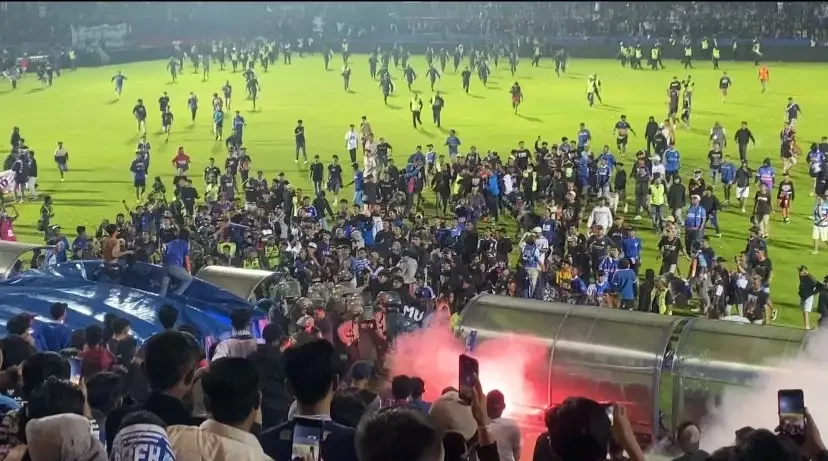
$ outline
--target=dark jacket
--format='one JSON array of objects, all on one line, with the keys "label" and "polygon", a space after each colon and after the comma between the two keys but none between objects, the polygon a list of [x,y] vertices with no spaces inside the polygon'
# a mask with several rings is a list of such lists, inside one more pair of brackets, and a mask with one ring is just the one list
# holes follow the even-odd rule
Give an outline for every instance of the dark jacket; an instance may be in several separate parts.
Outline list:
[{"label": "dark jacket", "polygon": [[[321,459],[328,461],[357,461],[355,442],[355,430],[327,419],[323,424],[323,430],[325,435],[321,444]],[[264,431],[257,437],[265,453],[276,461],[291,461],[293,438],[293,431],[296,420],[292,420]]]},{"label": "dark jacket", "polygon": [[686,190],[684,185],[680,183],[675,183],[669,186],[667,197],[667,202],[669,207],[674,210],[678,209],[682,209],[686,204]]},{"label": "dark jacket", "polygon": [[168,426],[173,425],[199,425],[205,420],[193,417],[182,401],[168,395],[157,392],[152,392],[146,400],[141,404],[130,406],[123,406],[116,409],[112,412],[106,420],[105,429],[107,443],[107,447],[111,448],[118,429],[125,416],[134,412],[143,410],[153,413],[162,419]]},{"label": "dark jacket", "polygon": [[821,284],[810,274],[805,275],[799,275],[799,283],[798,294],[801,300],[804,300],[818,292],[822,288],[822,284]]},{"label": "dark jacket", "polygon": [[258,345],[257,350],[251,353],[247,358],[256,366],[262,385],[262,426],[265,430],[283,423],[287,420],[288,411],[294,399],[285,386],[286,378],[281,364],[282,354],[278,347],[268,344]]}]

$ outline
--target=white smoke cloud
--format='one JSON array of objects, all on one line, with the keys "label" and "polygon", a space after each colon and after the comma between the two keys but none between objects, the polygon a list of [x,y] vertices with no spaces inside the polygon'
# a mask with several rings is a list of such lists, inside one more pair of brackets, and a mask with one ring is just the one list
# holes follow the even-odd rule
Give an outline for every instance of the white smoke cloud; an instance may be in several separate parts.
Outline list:
[{"label": "white smoke cloud", "polygon": [[828,401],[823,395],[828,384],[828,331],[821,331],[812,332],[808,340],[807,347],[799,357],[779,362],[769,362],[770,370],[748,388],[734,387],[727,388],[722,396],[720,407],[711,410],[710,416],[702,428],[701,448],[711,451],[724,446],[733,445],[735,437],[735,431],[745,426],[773,430],[778,424],[777,392],[781,389],[803,389],[805,404],[817,424],[824,432],[828,427]]}]

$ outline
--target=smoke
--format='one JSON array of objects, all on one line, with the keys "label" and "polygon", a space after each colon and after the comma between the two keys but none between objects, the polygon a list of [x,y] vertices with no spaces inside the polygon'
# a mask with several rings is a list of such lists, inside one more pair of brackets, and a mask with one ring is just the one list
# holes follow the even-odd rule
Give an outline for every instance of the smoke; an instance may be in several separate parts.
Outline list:
[{"label": "smoke", "polygon": [[[542,408],[547,405],[546,381],[541,378],[545,372],[548,377],[548,348],[538,342],[514,335],[500,339],[480,341],[472,354],[480,363],[480,380],[485,393],[497,388],[505,395],[508,413],[510,407],[520,406]],[[386,362],[393,376],[401,374],[419,377],[424,380],[426,389],[424,399],[431,400],[438,398],[445,387],[458,387],[459,375],[458,358],[465,350],[464,343],[445,326],[430,326],[397,338]]]},{"label": "smoke", "polygon": [[768,371],[746,388],[732,387],[726,389],[717,408],[711,408],[709,417],[702,425],[702,448],[711,451],[724,446],[733,445],[735,437],[735,431],[746,426],[773,430],[778,424],[777,392],[781,389],[803,389],[805,404],[817,424],[822,423],[822,430],[828,427],[828,400],[822,398],[828,378],[828,333],[820,329],[809,336],[806,349],[798,358],[779,361],[770,361],[765,364]]}]

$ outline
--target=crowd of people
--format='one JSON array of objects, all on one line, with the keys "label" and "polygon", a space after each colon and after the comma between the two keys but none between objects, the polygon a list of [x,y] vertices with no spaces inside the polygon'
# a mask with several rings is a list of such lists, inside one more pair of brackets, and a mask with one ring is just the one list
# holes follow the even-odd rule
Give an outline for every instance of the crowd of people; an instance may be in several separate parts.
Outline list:
[{"label": "crowd of people", "polygon": [[742,2],[712,3],[698,2],[648,3],[584,2],[528,3],[400,3],[384,5],[380,8],[373,4],[349,5],[332,3],[231,5],[213,4],[198,5],[178,4],[154,5],[149,9],[139,2],[125,2],[116,4],[95,4],[81,5],[12,3],[4,7],[0,22],[3,26],[2,43],[6,46],[28,42],[61,42],[71,38],[71,27],[126,23],[132,29],[126,43],[141,45],[161,45],[173,40],[204,40],[204,25],[209,24],[213,35],[230,35],[245,29],[251,36],[273,35],[281,41],[311,38],[320,44],[326,41],[389,38],[396,36],[441,35],[485,36],[502,40],[510,36],[529,36],[529,44],[535,39],[546,41],[568,36],[600,37],[607,36],[668,37],[672,34],[683,35],[737,38],[744,40],[779,38],[813,39],[821,44],[826,42],[824,22],[828,11],[824,2]]},{"label": "crowd of people", "polygon": [[[780,181],[769,158],[752,169],[747,155],[752,135],[745,125],[734,135],[743,159],[738,165],[722,152],[725,130],[718,122],[712,129],[708,171],[696,168],[688,178],[681,177],[682,162],[669,119],[658,125],[651,116],[645,132],[648,148],[624,159],[630,126],[623,115],[616,125],[619,157],[607,146],[593,147],[589,130],[583,122],[573,138],[551,143],[538,138],[531,149],[522,140],[507,155],[468,146],[451,130],[442,145],[447,154],[438,154],[434,145],[416,146],[413,154],[400,156],[386,139],[376,136],[367,117],[345,134],[349,157],[324,164],[317,155],[301,164],[313,187],[303,191],[282,172],[270,179],[250,168],[253,161],[242,143],[229,143],[225,159],[211,159],[204,171],[192,175],[183,145],[172,161],[177,175],[166,185],[159,174],[147,187],[151,145],[142,137],[131,168],[138,202],[133,208],[124,200],[124,212],[93,226],[78,226],[73,237],[52,222],[56,213],[49,196],[44,196],[37,226],[52,248],[34,256],[31,268],[74,260],[104,259],[105,275],[115,276],[136,261],[163,265],[168,276],[158,283],[163,296],[174,279],[180,281],[175,292],[182,294],[198,269],[213,265],[271,270],[297,280],[305,297],[312,286],[342,285],[372,301],[382,292],[392,292],[418,327],[436,312],[456,317],[470,297],[483,293],[610,307],[670,315],[674,306],[717,318],[767,324],[777,315],[769,296],[774,271],[767,245],[774,209],[778,206],[787,225],[796,190],[787,170],[795,164],[783,155],[783,175]],[[828,205],[822,200],[828,184],[823,144],[813,144],[807,156],[814,183],[814,253],[828,240]],[[14,177],[17,201],[36,200],[37,162],[17,127],[11,137],[15,149],[6,161]],[[746,212],[747,241],[744,251],[734,255],[716,254],[709,241],[721,235],[717,216],[729,206]],[[815,299],[820,314],[828,308],[827,286],[810,276],[801,294],[804,326],[809,328]],[[641,216],[648,217],[658,237],[658,262],[642,262]],[[3,240],[14,239],[15,208],[7,208],[0,216]],[[783,152],[794,153],[794,122],[789,123],[782,135]],[[296,162],[304,148],[304,128],[300,120],[296,129]],[[61,143],[56,150],[57,167],[64,172],[69,151]],[[679,263],[683,258],[689,261],[686,272]],[[278,295],[262,291],[261,298]]]},{"label": "crowd of people", "polygon": [[[52,320],[35,322],[24,313],[8,320],[8,335],[0,341],[0,460],[31,461],[134,459],[141,456],[167,461],[200,459],[244,461],[278,460],[402,461],[459,461],[473,457],[482,461],[517,461],[530,449],[533,461],[560,461],[645,460],[623,404],[600,402],[574,396],[545,410],[543,431],[528,449],[520,422],[505,416],[508,398],[496,388],[485,394],[479,378],[467,390],[449,385],[430,401],[424,400],[425,383],[418,377],[388,376],[387,371],[367,361],[347,362],[320,330],[292,340],[277,324],[268,324],[259,343],[249,333],[249,311],[234,311],[233,336],[206,351],[191,333],[189,325],[179,323],[176,309],[166,305],[157,315],[164,329],[140,344],[131,335],[128,320],[108,316],[104,327],[93,325],[73,332],[65,325],[67,306],[58,302],[51,309]],[[654,441],[650,448],[678,460],[781,461],[828,459],[816,421],[805,411],[804,433],[747,428],[736,431],[733,445],[708,454],[699,448],[703,435],[697,423],[682,423],[675,436]]]}]

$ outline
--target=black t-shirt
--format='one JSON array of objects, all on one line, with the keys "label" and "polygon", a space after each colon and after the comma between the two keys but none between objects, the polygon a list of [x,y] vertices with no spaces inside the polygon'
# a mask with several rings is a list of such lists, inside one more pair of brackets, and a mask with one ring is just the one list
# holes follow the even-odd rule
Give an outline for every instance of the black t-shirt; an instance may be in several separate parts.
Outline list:
[{"label": "black t-shirt", "polygon": [[294,131],[295,137],[297,142],[304,142],[305,140],[305,130],[304,126],[300,125],[297,125]]},{"label": "black t-shirt", "polygon": [[598,236],[591,236],[588,242],[589,250],[592,257],[595,260],[599,259],[606,255],[610,247],[614,246],[612,242],[607,236],[596,237]]},{"label": "black t-shirt", "polygon": [[754,274],[760,276],[762,279],[763,283],[767,283],[770,274],[772,270],[772,263],[770,259],[766,258],[762,261],[755,261],[753,264],[753,268]]},{"label": "black t-shirt", "polygon": [[744,311],[747,318],[752,321],[755,321],[764,319],[764,309],[768,302],[769,295],[762,290],[758,290],[749,289],[746,293],[746,299]]},{"label": "black t-shirt", "polygon": [[679,255],[679,253],[683,251],[683,245],[680,238],[675,237],[671,240],[666,236],[661,238],[658,244],[659,251],[665,264],[677,264]]},{"label": "black t-shirt", "polygon": [[387,158],[389,149],[392,149],[392,146],[388,143],[384,142],[376,145],[376,152],[377,156],[383,158]]},{"label": "black t-shirt", "polygon": [[144,120],[146,117],[146,109],[144,105],[142,104],[136,104],[133,109],[133,113],[138,120]]}]

